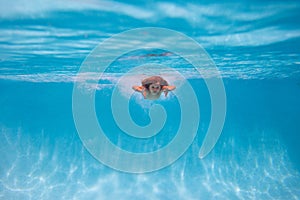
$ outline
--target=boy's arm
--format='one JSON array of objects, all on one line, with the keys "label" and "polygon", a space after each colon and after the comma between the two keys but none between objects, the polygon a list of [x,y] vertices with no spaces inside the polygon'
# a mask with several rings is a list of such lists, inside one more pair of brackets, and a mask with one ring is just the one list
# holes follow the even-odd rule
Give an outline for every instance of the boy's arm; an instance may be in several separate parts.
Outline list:
[{"label": "boy's arm", "polygon": [[163,86],[163,90],[171,91],[177,88],[175,87],[177,86]]},{"label": "boy's arm", "polygon": [[166,97],[168,93],[168,91],[171,91],[175,89],[177,87],[175,86],[163,86],[162,89]]},{"label": "boy's arm", "polygon": [[144,97],[145,99],[147,94],[145,87],[143,86],[133,86],[132,89],[138,92],[141,92]]},{"label": "boy's arm", "polygon": [[132,89],[138,92],[142,92],[144,89],[144,87],[142,86],[133,86]]}]

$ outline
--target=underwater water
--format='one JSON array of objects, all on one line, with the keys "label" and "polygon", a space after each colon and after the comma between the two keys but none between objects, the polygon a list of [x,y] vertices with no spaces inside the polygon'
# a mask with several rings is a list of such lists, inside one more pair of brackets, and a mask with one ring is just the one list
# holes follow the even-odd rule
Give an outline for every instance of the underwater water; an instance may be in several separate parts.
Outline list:
[{"label": "underwater water", "polygon": [[[146,4],[123,1],[29,1],[20,0],[10,2],[0,1],[0,194],[1,199],[188,199],[300,199],[300,105],[300,3],[296,1],[230,1],[226,2],[196,1],[150,1]],[[94,98],[94,114],[106,137],[116,146],[129,152],[140,154],[158,151],[174,140],[184,120],[193,131],[183,129],[183,135],[187,137],[194,131],[191,144],[175,159],[161,168],[142,173],[133,167],[145,165],[131,161],[120,163],[135,169],[137,173],[128,173],[102,162],[88,149],[74,113],[74,92],[78,83],[80,91],[87,94],[89,100]],[[200,75],[181,54],[167,49],[149,48],[138,48],[115,57],[99,79],[99,68],[87,71],[81,76],[77,76],[84,63],[102,43],[116,34],[142,27],[157,27],[169,29],[183,34],[197,42],[203,47],[217,68],[219,75],[204,65]],[[220,77],[226,93],[226,114],[221,133],[214,147],[205,157],[199,159],[199,153],[211,124],[214,108],[220,108],[212,100],[215,91],[210,89],[207,83]],[[153,101],[143,99],[141,95],[132,91],[131,86],[139,83],[145,76],[154,74],[161,75],[178,87],[166,97]],[[129,126],[130,120],[124,122],[136,136],[128,135],[123,125],[118,124],[115,118],[129,114],[135,125],[143,127],[155,122],[164,122],[155,135],[143,138],[143,132],[135,132],[133,126]],[[115,52],[128,44],[139,44],[134,37],[124,38],[110,48]],[[119,152],[106,150],[102,156],[116,162],[123,159]],[[172,151],[164,157],[141,163],[151,166],[173,157]],[[191,86],[193,93],[180,93],[184,80]],[[95,131],[89,126],[90,116],[80,115],[89,132]],[[193,105],[193,98],[199,107],[188,108],[189,117],[184,117],[184,105]],[[164,108],[164,112],[151,115],[155,104]],[[175,47],[190,48],[179,41],[171,40]],[[107,54],[94,62],[97,66],[106,59],[111,59]],[[128,113],[123,112],[122,99],[127,102]],[[157,32],[157,43],[164,43]],[[81,101],[82,109],[89,102]],[[95,148],[102,148],[101,144],[95,143]],[[119,89],[114,99],[117,84]],[[193,56],[192,49],[188,55]]]}]

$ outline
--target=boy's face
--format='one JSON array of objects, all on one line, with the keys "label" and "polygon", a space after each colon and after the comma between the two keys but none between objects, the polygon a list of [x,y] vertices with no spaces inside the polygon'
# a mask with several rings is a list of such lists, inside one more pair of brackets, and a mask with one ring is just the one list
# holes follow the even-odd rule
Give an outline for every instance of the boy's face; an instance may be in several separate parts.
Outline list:
[{"label": "boy's face", "polygon": [[153,85],[152,83],[149,87],[149,89],[150,93],[154,95],[159,93],[161,89],[161,86],[159,84],[155,83]]}]

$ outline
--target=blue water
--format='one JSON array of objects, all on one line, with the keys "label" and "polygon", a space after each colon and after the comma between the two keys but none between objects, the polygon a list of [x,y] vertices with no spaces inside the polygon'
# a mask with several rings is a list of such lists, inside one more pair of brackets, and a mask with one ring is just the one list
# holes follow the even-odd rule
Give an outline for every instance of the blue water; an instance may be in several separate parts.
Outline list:
[{"label": "blue water", "polygon": [[[300,199],[300,117],[300,3],[296,1],[230,1],[226,2],[196,1],[150,1],[146,4],[123,1],[20,1],[0,2],[0,153],[0,199],[177,199]],[[166,122],[158,134],[150,138],[142,139],[129,136],[115,123],[110,101],[116,84],[132,67],[150,63],[164,65],[178,71],[191,84],[199,102],[200,116],[196,138],[180,158],[170,165],[152,172],[135,174],[115,170],[101,163],[89,152],[80,139],[73,117],[72,96],[77,74],[82,63],[97,45],[114,35],[134,28],[159,27],[171,29],[182,33],[198,42],[207,52],[217,67],[222,77],[226,93],[226,117],[221,135],[212,151],[204,159],[199,159],[198,155],[210,123],[212,112],[210,95],[204,79],[214,79],[215,75],[208,72],[207,77],[197,74],[188,62],[177,54],[160,49],[140,49],[119,56],[105,72],[104,78],[95,85],[88,81],[95,78],[93,73],[87,75],[85,91],[95,91],[95,109],[98,120],[110,141],[124,150],[140,153],[155,151],[166,146],[175,136],[180,123],[180,109],[176,95],[171,92],[168,97],[155,102],[164,107],[167,114]],[[132,118],[137,125],[144,126],[150,123],[149,110],[154,102],[142,99],[140,95],[134,94],[129,97],[129,110]],[[118,158],[114,152],[107,152],[108,157]],[[124,90],[126,98],[126,88],[131,90],[131,82]],[[168,77],[171,84],[177,81]]]}]

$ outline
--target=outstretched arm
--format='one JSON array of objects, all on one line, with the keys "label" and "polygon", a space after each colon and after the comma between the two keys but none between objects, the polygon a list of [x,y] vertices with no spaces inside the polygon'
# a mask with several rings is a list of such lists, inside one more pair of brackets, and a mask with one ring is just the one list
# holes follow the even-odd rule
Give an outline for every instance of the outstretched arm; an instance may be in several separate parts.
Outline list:
[{"label": "outstretched arm", "polygon": [[143,95],[145,99],[146,97],[146,91],[144,86],[133,86],[132,89],[138,92],[141,92]]},{"label": "outstretched arm", "polygon": [[143,86],[133,86],[132,89],[138,92],[142,92],[144,88]]},{"label": "outstretched arm", "polygon": [[167,96],[168,92],[173,90],[176,89],[176,86],[163,86],[162,89],[165,95],[166,96]]}]

